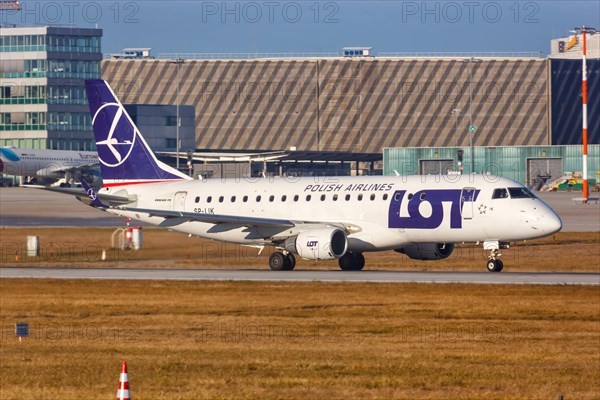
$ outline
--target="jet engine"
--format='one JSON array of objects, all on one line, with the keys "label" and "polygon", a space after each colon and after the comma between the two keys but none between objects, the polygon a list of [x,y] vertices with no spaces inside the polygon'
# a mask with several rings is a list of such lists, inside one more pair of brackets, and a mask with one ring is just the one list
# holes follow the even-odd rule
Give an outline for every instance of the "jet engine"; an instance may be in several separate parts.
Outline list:
[{"label": "jet engine", "polygon": [[452,253],[454,248],[454,244],[442,243],[413,243],[399,249],[395,249],[396,252],[406,254],[410,259],[425,260],[436,260],[448,258]]},{"label": "jet engine", "polygon": [[36,176],[37,178],[48,179],[60,179],[65,177],[65,172],[63,171],[57,171],[55,167],[51,166],[52,167],[47,167],[36,171]]},{"label": "jet engine", "polygon": [[346,253],[348,246],[348,242],[346,234],[341,228],[320,228],[318,229],[310,229],[302,232],[296,236],[288,238],[284,244],[285,249],[291,253],[296,254],[304,259],[317,260],[328,260],[342,257]]}]

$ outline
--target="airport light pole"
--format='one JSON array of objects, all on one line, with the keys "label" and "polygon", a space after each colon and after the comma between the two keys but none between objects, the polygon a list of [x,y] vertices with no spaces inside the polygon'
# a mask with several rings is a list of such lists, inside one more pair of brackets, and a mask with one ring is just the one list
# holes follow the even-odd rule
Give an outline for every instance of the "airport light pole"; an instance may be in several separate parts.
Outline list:
[{"label": "airport light pole", "polygon": [[[454,108],[456,109],[452,109],[451,114],[455,116],[455,133],[456,135],[458,131],[458,118],[460,114],[461,110],[462,109]],[[457,146],[459,146],[459,136],[457,135]]]},{"label": "airport light pole", "polygon": [[586,40],[587,34],[593,35],[598,33],[596,29],[584,25],[580,28],[574,28],[571,32],[582,35],[582,142],[583,164],[582,168],[583,188],[583,203],[588,203],[589,192],[589,188],[587,172],[587,149],[588,145],[587,118],[587,64],[586,60],[587,54],[587,42]]},{"label": "airport light pole", "polygon": [[470,138],[470,157],[471,161],[470,170],[470,174],[474,174],[474,150],[473,135],[477,128],[473,123],[473,115],[472,108],[473,98],[472,87],[473,67],[473,63],[479,63],[482,61],[473,57],[469,57],[471,58],[464,59],[463,62],[470,63],[469,74],[469,125],[468,129]]},{"label": "airport light pole", "polygon": [[180,164],[179,158],[180,154],[180,65],[184,63],[184,59],[178,58],[169,62],[176,65],[177,70],[176,75],[177,75],[176,94],[176,169],[179,170]]}]

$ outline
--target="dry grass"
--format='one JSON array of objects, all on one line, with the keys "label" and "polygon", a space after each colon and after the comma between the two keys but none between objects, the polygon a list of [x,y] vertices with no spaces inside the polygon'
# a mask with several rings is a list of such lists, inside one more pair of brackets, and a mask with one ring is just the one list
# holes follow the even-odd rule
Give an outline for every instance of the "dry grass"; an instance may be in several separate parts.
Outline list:
[{"label": "dry grass", "polygon": [[[98,266],[111,266],[126,267],[130,266],[192,268],[267,268],[270,250],[266,249],[260,257],[255,249],[215,242],[197,238],[189,238],[185,235],[156,228],[144,229],[144,248],[138,252],[108,251],[108,261],[100,262],[101,249],[109,249],[112,229],[94,228],[1,228],[0,233],[0,260],[7,265],[15,265],[15,254],[19,256],[19,263],[23,265]],[[502,251],[506,271],[582,271],[600,272],[600,232],[573,233],[565,232],[543,239],[517,244],[510,249]],[[425,261],[412,260],[404,255],[392,251],[377,253],[366,253],[367,269],[412,270],[483,270],[488,253],[484,252],[481,245],[459,245],[449,259],[436,261]],[[26,237],[33,234],[40,236],[42,249],[40,258],[26,258]],[[318,263],[299,260],[297,269],[338,269],[336,261]]]},{"label": "dry grass", "polygon": [[[0,343],[1,399],[36,399],[114,398],[121,359],[127,359],[134,399],[262,398],[386,398],[474,398],[557,399],[560,393],[567,399],[600,399],[600,294],[597,287],[578,287],[382,284],[153,282],[32,280],[1,279],[0,292],[2,337]],[[14,339],[14,322],[29,321],[33,336],[21,345]]]}]

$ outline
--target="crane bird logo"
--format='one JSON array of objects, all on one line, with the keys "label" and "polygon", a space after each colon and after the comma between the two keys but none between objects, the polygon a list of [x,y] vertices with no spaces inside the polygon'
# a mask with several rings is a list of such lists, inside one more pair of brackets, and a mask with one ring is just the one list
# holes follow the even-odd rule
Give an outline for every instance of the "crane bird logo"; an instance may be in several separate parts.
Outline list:
[{"label": "crane bird logo", "polygon": [[106,139],[97,141],[98,154],[100,162],[106,166],[111,167],[116,167],[124,163],[128,158],[132,151],[135,142],[136,134],[134,126],[130,121],[122,106],[117,103],[106,103],[99,108],[93,118],[92,123],[95,129],[101,130],[95,134],[101,137],[106,134]]}]

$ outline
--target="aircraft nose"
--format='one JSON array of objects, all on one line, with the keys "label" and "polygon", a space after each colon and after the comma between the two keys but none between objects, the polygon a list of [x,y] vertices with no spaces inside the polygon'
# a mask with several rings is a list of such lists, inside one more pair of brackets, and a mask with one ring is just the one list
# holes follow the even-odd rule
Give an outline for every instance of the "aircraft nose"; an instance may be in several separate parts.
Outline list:
[{"label": "aircraft nose", "polygon": [[562,229],[562,221],[560,217],[549,207],[543,207],[543,208],[536,210],[535,217],[530,219],[530,223],[533,229],[534,229],[541,233],[548,235],[554,234]]}]

